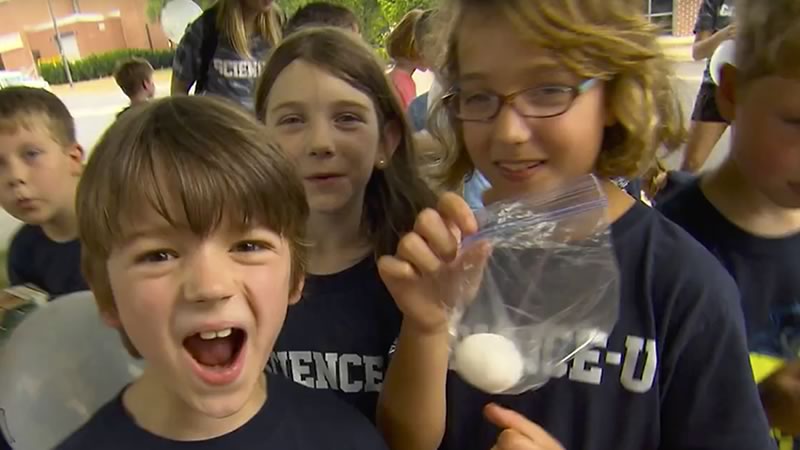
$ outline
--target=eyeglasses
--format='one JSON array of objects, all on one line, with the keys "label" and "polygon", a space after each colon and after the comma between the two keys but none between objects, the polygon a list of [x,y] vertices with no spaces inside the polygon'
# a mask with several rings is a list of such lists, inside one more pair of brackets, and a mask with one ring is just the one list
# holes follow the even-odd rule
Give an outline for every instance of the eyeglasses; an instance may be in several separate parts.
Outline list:
[{"label": "eyeglasses", "polygon": [[597,79],[588,79],[576,87],[555,85],[538,87],[525,89],[508,95],[501,95],[484,91],[468,91],[456,90],[444,96],[443,100],[445,104],[456,117],[462,121],[487,122],[496,118],[503,106],[507,104],[514,108],[517,113],[526,118],[549,118],[561,115],[568,111],[577,97],[586,92],[597,83]]}]

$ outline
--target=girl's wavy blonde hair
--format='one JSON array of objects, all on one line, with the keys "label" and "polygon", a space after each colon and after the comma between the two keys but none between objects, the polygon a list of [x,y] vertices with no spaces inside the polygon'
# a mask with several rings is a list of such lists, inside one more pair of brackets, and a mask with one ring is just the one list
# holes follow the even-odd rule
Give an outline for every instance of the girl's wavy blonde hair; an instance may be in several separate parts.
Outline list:
[{"label": "girl's wavy blonde hair", "polygon": [[[223,37],[228,40],[232,48],[241,56],[252,57],[249,44],[250,40],[245,29],[242,7],[243,0],[218,0],[215,7],[219,8],[217,18],[217,27]],[[282,12],[274,1],[268,11],[260,14],[256,19],[255,32],[273,47],[279,43],[282,37]]]},{"label": "girl's wavy blonde hair", "polygon": [[[616,124],[606,129],[595,173],[605,177],[637,177],[655,165],[657,151],[662,145],[669,150],[677,149],[685,139],[686,132],[678,98],[670,80],[672,69],[658,42],[656,27],[644,16],[640,0],[443,0],[443,6],[436,18],[442,22],[438,28],[444,32],[442,50],[438,58],[443,91],[448,92],[456,87],[459,77],[458,36],[464,15],[468,12],[478,10],[483,14],[502,18],[532,45],[551,50],[560,63],[580,77],[605,80],[608,105],[617,120]],[[474,169],[461,134],[461,124],[439,101],[433,111],[430,126],[437,138],[444,143],[444,152],[436,167],[437,180],[445,189],[457,189]]]}]

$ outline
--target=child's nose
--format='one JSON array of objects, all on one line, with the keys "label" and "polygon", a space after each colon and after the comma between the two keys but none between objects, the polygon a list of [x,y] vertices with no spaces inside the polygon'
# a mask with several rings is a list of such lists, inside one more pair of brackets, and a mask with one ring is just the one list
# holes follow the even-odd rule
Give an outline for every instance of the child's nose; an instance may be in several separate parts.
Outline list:
[{"label": "child's nose", "polygon": [[327,124],[314,124],[311,128],[310,132],[308,149],[309,147],[310,156],[319,157],[327,157],[333,155],[335,151],[331,130]]},{"label": "child's nose", "polygon": [[213,256],[209,251],[201,251],[196,255],[186,258],[184,270],[183,296],[186,301],[195,302],[211,302],[229,299],[234,296],[233,281],[223,261],[226,255]]},{"label": "child's nose", "polygon": [[2,171],[4,181],[11,186],[15,186],[19,184],[25,184],[28,177],[28,170],[25,165],[14,161],[9,161],[6,165],[5,170]]},{"label": "child's nose", "polygon": [[499,142],[504,144],[515,145],[521,144],[531,139],[531,129],[527,119],[516,111],[513,102],[504,104],[501,108],[495,120],[494,132],[494,139]]}]

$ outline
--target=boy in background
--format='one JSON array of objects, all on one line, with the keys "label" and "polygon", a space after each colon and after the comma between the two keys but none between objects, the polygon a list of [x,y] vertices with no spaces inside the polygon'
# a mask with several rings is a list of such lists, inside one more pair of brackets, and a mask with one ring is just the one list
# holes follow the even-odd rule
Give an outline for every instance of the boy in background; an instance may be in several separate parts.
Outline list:
[{"label": "boy in background", "polygon": [[288,22],[285,28],[284,37],[288,36],[296,31],[309,26],[331,26],[339,28],[348,29],[360,35],[360,27],[359,20],[353,12],[345,7],[326,2],[312,2],[298,9]]},{"label": "boy in background", "polygon": [[120,61],[114,71],[113,75],[116,82],[125,95],[129,97],[130,101],[130,105],[121,111],[118,115],[118,117],[124,113],[131,107],[151,100],[155,95],[156,90],[155,83],[153,79],[154,69],[150,63],[144,59],[135,57],[126,60]]},{"label": "boy in background", "polygon": [[230,101],[203,96],[181,96],[164,99],[131,111],[112,125],[95,148],[77,192],[77,211],[81,241],[84,249],[82,264],[105,323],[118,330],[129,352],[146,360],[143,374],[100,410],[85,425],[59,446],[58,450],[111,449],[119,450],[160,449],[246,450],[264,448],[290,450],[336,448],[359,450],[386,450],[384,442],[366,418],[328,392],[313,390],[277,375],[263,373],[290,304],[299,300],[302,292],[305,262],[304,232],[308,210],[302,183],[292,164],[277,147],[271,144],[263,125]]},{"label": "boy in background", "polygon": [[[800,61],[796,57],[800,49],[800,3],[794,0],[743,0],[737,3],[736,67],[728,65],[723,68],[717,99],[720,113],[733,124],[730,154],[721,166],[658,206],[666,216],[682,226],[713,253],[734,277],[741,294],[753,370],[770,424],[783,436],[800,436],[800,259]],[[792,449],[792,439],[779,436],[781,449]]]},{"label": "boy in background", "polygon": [[66,107],[55,95],[45,90],[26,87],[13,87],[0,90],[0,205],[10,214],[24,223],[11,242],[8,254],[8,275],[11,285],[32,285],[48,294],[52,297],[87,289],[80,270],[80,249],[74,205],[76,188],[82,171],[83,150],[76,140],[74,121]]}]

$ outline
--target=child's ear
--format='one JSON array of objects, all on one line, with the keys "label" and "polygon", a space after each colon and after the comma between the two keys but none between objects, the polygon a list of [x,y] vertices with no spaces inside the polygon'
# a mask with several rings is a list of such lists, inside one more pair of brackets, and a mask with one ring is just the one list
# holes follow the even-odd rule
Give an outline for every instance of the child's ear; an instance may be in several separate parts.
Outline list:
[{"label": "child's ear", "polygon": [[716,103],[721,116],[729,122],[735,121],[736,99],[736,88],[738,71],[732,64],[726,64],[721,67],[719,88],[716,91]]},{"label": "child's ear", "polygon": [[118,312],[115,307],[110,308],[103,308],[100,312],[101,319],[105,325],[111,328],[118,330],[122,330],[122,324],[119,318]]},{"label": "child's ear", "polygon": [[382,169],[387,166],[398,147],[402,138],[402,128],[400,123],[396,119],[388,122],[384,125],[379,152],[375,164],[378,169]]},{"label": "child's ear", "polygon": [[65,151],[70,161],[71,166],[73,175],[78,176],[82,173],[83,167],[84,153],[84,149],[79,144],[75,143],[67,147]]},{"label": "child's ear", "polygon": [[292,292],[289,298],[289,305],[293,305],[297,304],[300,300],[302,296],[305,281],[305,277],[301,277],[298,284]]}]

